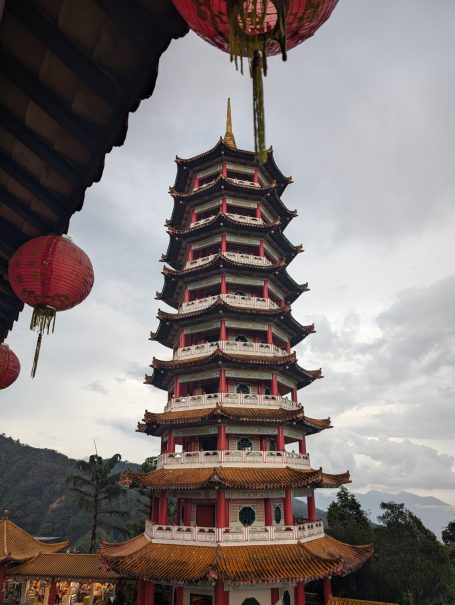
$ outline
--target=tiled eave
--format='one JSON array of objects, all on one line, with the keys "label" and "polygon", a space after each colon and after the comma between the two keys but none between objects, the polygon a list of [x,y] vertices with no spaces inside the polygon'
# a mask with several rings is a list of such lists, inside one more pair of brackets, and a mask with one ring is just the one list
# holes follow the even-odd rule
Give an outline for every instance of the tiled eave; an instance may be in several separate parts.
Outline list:
[{"label": "tiled eave", "polygon": [[89,579],[111,581],[119,577],[115,571],[109,569],[98,553],[91,554],[67,553],[44,554],[40,553],[33,559],[22,564],[9,569],[8,575],[16,577],[35,577],[47,578],[52,577],[58,579]]},{"label": "tiled eave", "polygon": [[14,0],[6,3],[0,26],[0,72],[2,77],[0,100],[0,341],[5,338],[23,306],[11,289],[7,275],[9,258],[22,243],[35,236],[67,232],[72,214],[81,209],[87,187],[101,178],[105,157],[113,147],[122,145],[126,138],[128,113],[136,110],[141,100],[150,96],[154,89],[160,57],[172,40],[185,34],[188,28],[169,0],[149,0],[124,2],[104,0],[87,0],[76,6],[64,0],[43,3],[31,0]]}]

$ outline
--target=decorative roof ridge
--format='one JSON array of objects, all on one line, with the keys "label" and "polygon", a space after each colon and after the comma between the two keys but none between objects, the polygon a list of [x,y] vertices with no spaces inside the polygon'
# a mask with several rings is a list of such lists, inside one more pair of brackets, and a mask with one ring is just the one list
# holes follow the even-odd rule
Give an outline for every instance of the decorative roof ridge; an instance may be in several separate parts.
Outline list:
[{"label": "decorative roof ridge", "polygon": [[282,219],[278,218],[274,221],[270,223],[249,223],[239,220],[237,220],[228,215],[233,213],[225,213],[220,210],[219,212],[204,222],[192,227],[185,228],[173,227],[170,223],[166,225],[167,229],[167,234],[171,236],[174,235],[182,235],[200,230],[209,226],[213,226],[216,221],[222,219],[232,223],[252,230],[257,229],[264,231],[265,230],[273,230],[283,225]]},{"label": "decorative roof ridge", "polygon": [[[278,185],[275,180],[269,185],[261,187],[251,183],[251,185],[241,184],[230,178],[220,174],[209,184],[203,187],[200,187],[187,192],[179,192],[173,187],[169,187],[169,194],[175,199],[189,199],[200,194],[202,192],[206,192],[215,189],[218,184],[223,183],[231,185],[240,190],[247,189],[248,191],[252,191],[260,193],[264,193],[276,191]],[[286,208],[289,214],[297,211],[292,211]]]},{"label": "decorative roof ridge", "polygon": [[[280,259],[274,263],[267,265],[256,265],[252,263],[241,263],[233,260],[226,256],[222,253],[218,253],[209,261],[203,264],[194,266],[187,269],[176,270],[165,266],[161,274],[176,277],[183,275],[186,275],[210,268],[214,267],[221,261],[229,264],[235,267],[250,268],[262,271],[282,270],[286,268],[288,264],[285,259]],[[307,284],[303,284],[303,286],[307,286]],[[299,289],[302,285],[298,285]]]},{"label": "decorative roof ridge", "polygon": [[[295,364],[297,360],[295,352],[285,356],[252,356],[240,354],[227,353],[217,346],[215,350],[208,355],[189,359],[165,360],[161,360],[153,357],[152,363],[150,367],[154,369],[171,369],[177,367],[185,367],[195,365],[200,365],[208,363],[213,360],[219,359],[252,365],[261,365],[265,364],[270,365],[278,365]],[[322,369],[312,371],[305,370],[309,375],[318,378],[322,373]]]},{"label": "decorative roof ridge", "polygon": [[[184,164],[193,162],[208,156],[212,153],[217,150],[218,147],[225,147],[231,150],[236,151],[240,153],[250,155],[253,160],[255,156],[255,152],[247,150],[240,149],[236,147],[230,146],[220,135],[220,137],[215,145],[207,151],[195,156],[188,158],[182,158],[176,155],[175,162],[182,165]],[[269,155],[273,153],[271,145],[267,150],[267,154]]]}]

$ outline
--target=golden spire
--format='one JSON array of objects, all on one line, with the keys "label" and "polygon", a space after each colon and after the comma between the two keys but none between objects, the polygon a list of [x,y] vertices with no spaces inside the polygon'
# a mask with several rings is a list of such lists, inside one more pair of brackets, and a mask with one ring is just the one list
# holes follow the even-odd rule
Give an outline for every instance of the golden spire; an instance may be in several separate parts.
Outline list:
[{"label": "golden spire", "polygon": [[223,138],[224,142],[228,144],[230,147],[237,148],[236,143],[232,129],[231,109],[230,102],[230,98],[228,98],[227,107],[226,131],[226,132]]}]

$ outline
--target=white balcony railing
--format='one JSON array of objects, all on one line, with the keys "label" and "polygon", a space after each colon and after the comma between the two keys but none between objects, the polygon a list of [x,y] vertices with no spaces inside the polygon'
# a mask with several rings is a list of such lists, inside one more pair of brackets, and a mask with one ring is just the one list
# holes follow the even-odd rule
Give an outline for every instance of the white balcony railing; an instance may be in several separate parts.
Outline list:
[{"label": "white balcony railing", "polygon": [[272,356],[284,356],[288,355],[287,351],[273,344],[249,342],[228,341],[221,341],[207,342],[179,348],[175,352],[174,359],[187,359],[210,354],[218,348],[227,353],[231,352],[236,354]]},{"label": "white balcony railing", "polygon": [[245,307],[249,308],[272,309],[278,308],[278,305],[270,299],[266,298],[234,294],[217,294],[192,301],[184,303],[180,306],[179,311],[183,313],[194,311],[206,308],[215,302],[218,297],[222,298],[227,303],[231,305]]},{"label": "white balcony railing", "polygon": [[254,526],[222,528],[192,527],[187,526],[165,525],[155,524],[147,519],[145,529],[145,537],[150,541],[166,543],[170,542],[215,544],[222,543],[226,545],[230,544],[276,542],[304,542],[319,538],[325,534],[322,521],[308,522],[299,525],[285,526],[274,526],[258,527]]},{"label": "white balcony railing", "polygon": [[207,256],[196,259],[189,261],[185,264],[184,269],[188,269],[199,266],[203,265],[211,261],[217,255],[213,254],[212,254]]},{"label": "white balcony railing", "polygon": [[227,258],[235,262],[255,265],[262,266],[268,266],[272,264],[266,257],[257,255],[241,253],[242,252],[225,252],[224,255]]},{"label": "white balcony railing", "polygon": [[226,213],[226,217],[227,216],[236,221],[241,222],[248,224],[255,224],[253,225],[262,224],[264,222],[262,218],[255,217],[244,215],[243,215],[236,213]]},{"label": "white balcony railing", "polygon": [[310,467],[309,454],[303,454],[291,452],[264,451],[250,450],[252,451],[240,450],[220,450],[218,451],[207,451],[185,452],[166,453],[158,456],[157,463],[157,468],[179,468],[184,467],[188,468],[209,467],[220,464],[224,466],[242,467],[244,465],[262,465],[266,464],[269,467],[282,467],[286,465],[304,467]]},{"label": "white balcony railing", "polygon": [[260,183],[256,183],[252,181],[244,179],[232,178],[230,177],[227,179],[233,183],[243,186],[256,187],[260,187]]},{"label": "white balcony railing", "polygon": [[210,394],[204,394],[172,398],[165,407],[165,411],[176,411],[186,409],[195,409],[209,407],[214,407],[218,404],[226,406],[242,406],[249,407],[276,408],[283,407],[287,409],[297,409],[301,407],[298,402],[294,402],[285,397],[278,395],[265,395],[251,394],[229,393],[214,393]]}]

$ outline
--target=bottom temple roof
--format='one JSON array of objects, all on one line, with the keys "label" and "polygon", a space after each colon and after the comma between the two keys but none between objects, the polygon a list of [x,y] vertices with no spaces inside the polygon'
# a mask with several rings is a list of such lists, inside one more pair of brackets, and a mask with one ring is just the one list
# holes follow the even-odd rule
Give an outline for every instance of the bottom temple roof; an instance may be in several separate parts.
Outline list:
[{"label": "bottom temple roof", "polygon": [[40,554],[33,559],[19,565],[11,568],[9,572],[11,576],[68,578],[106,580],[112,580],[118,577],[114,571],[108,569],[104,563],[100,554],[58,553]]},{"label": "bottom temple roof", "polygon": [[364,564],[373,554],[373,545],[357,546],[347,545],[327,535],[305,543],[231,546],[219,545],[215,547],[150,542],[142,535],[121,544],[103,543],[101,547],[101,554],[106,563],[121,576],[148,579],[161,582],[166,581],[179,584],[220,578],[226,581],[249,584],[254,583],[269,583],[286,580],[293,581],[301,580],[310,581],[334,575],[343,575],[354,571]]},{"label": "bottom temple roof", "polygon": [[340,597],[331,596],[328,601],[327,605],[399,605],[396,603],[382,602],[367,600],[363,600],[355,599]]}]

